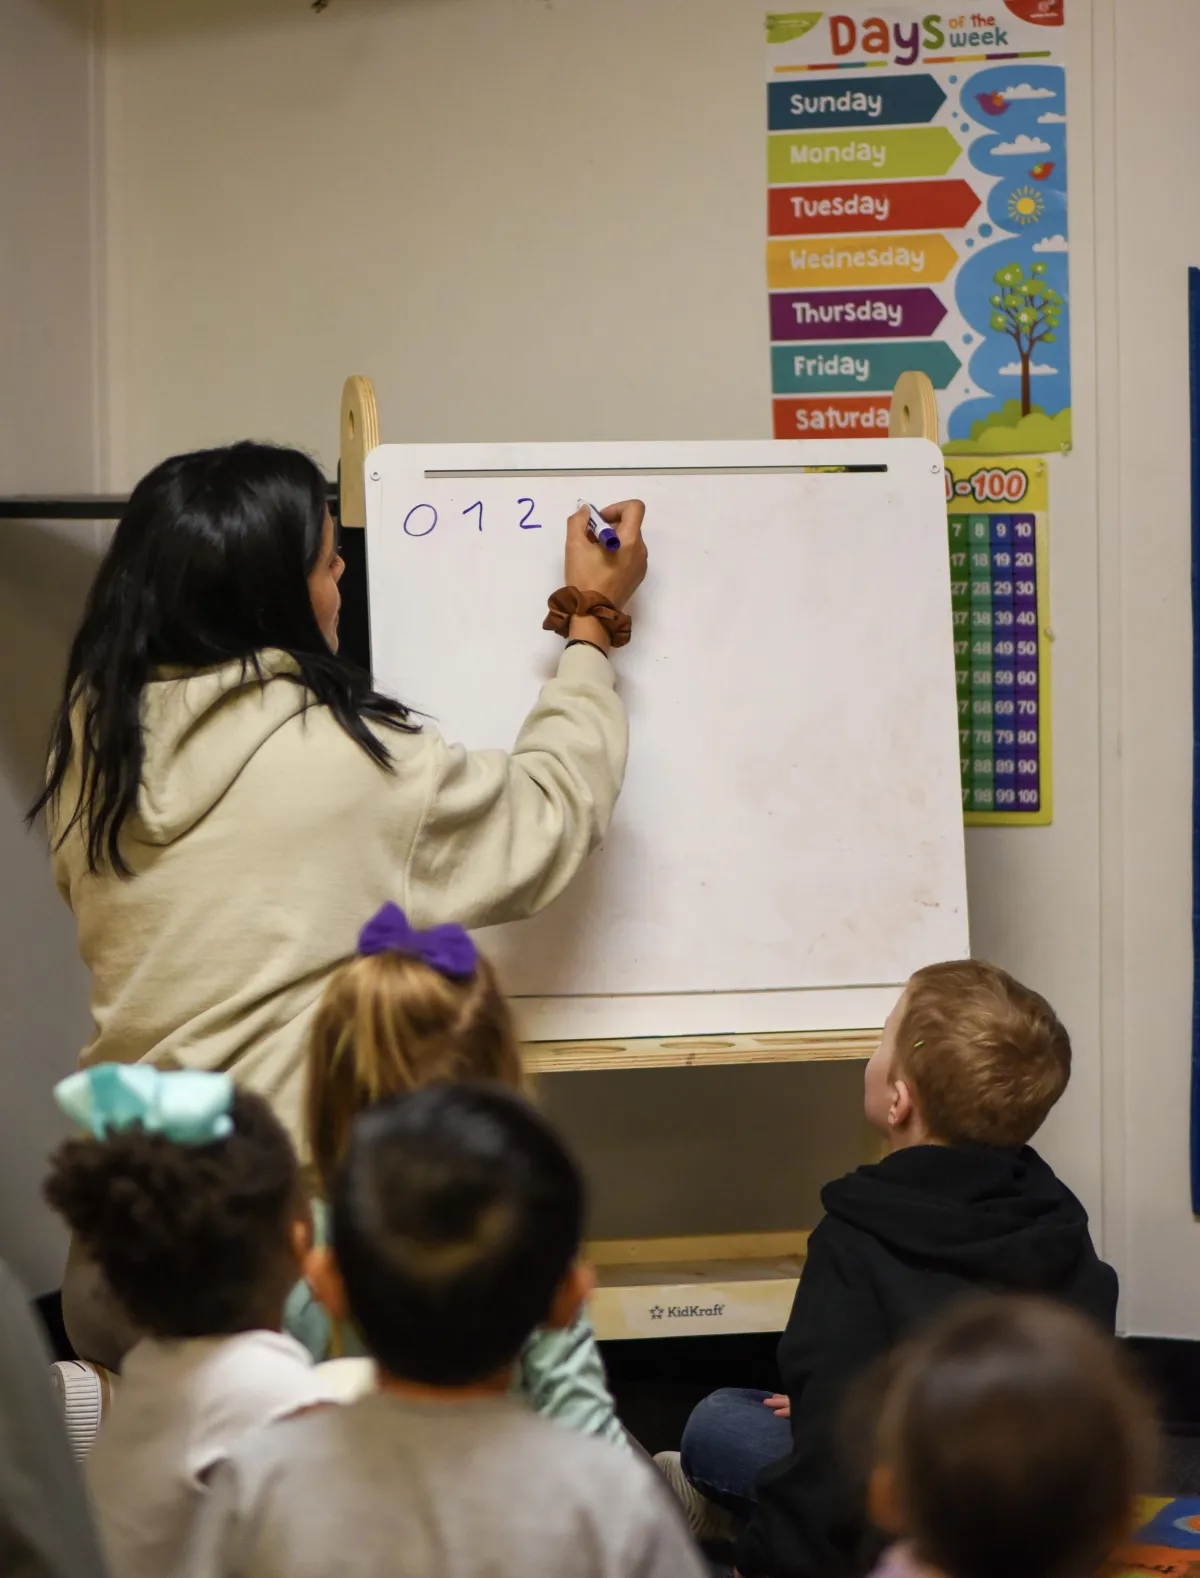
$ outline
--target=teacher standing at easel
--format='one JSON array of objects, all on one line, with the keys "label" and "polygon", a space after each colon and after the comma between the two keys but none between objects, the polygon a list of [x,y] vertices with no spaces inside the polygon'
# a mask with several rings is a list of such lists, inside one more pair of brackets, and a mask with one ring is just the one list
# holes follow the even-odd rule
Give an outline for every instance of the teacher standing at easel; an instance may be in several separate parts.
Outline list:
[{"label": "teacher standing at easel", "polygon": [[[542,909],[562,892],[606,831],[624,775],[628,727],[607,652],[629,636],[624,606],[646,573],[641,504],[633,500],[602,512],[621,540],[609,553],[590,536],[586,509],[568,522],[564,582],[547,621],[568,643],[508,754],[452,746],[337,654],[341,561],[322,474],[303,453],[245,443],[166,460],[137,484],[100,568],[72,651],[52,740],[47,787],[34,810],[46,809],[57,883],[77,919],[81,954],[90,972],[94,1033],[82,1063],[120,1061],[227,1071],[266,1097],[298,1140],[306,1031],[328,976],[353,952],[359,926],[388,899],[400,904],[418,927],[453,920],[473,927],[521,918]],[[69,1268],[63,1295],[68,1329],[87,1317]],[[458,661],[455,652],[430,651],[429,665]]]}]

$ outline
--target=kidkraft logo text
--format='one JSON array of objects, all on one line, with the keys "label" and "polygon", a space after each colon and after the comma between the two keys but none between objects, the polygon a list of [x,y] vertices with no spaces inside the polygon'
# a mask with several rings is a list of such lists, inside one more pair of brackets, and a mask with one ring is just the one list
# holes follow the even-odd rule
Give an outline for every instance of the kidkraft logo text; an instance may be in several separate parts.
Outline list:
[{"label": "kidkraft logo text", "polygon": [[990,11],[968,11],[949,15],[930,13],[918,21],[887,20],[882,17],[869,17],[860,21],[845,14],[831,14],[828,19],[831,51],[836,60],[857,52],[865,56],[888,57],[895,66],[914,66],[925,55],[936,54],[945,50],[1002,50],[1010,47],[1010,32],[1004,18]]},{"label": "kidkraft logo text", "polygon": [[664,1307],[656,1305],[649,1310],[653,1320],[713,1317],[720,1317],[724,1312],[726,1306],[722,1303],[716,1303],[710,1306],[692,1305],[672,1305]]}]

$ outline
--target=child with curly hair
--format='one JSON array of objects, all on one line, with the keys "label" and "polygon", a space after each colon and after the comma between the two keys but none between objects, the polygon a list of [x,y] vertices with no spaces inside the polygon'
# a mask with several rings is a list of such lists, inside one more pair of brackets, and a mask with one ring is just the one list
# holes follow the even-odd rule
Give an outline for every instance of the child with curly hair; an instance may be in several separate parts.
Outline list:
[{"label": "child with curly hair", "polygon": [[55,1090],[60,1107],[90,1132],[65,1142],[55,1154],[44,1190],[48,1202],[67,1222],[141,1338],[126,1356],[119,1386],[87,1460],[86,1476],[103,1543],[114,1578],[160,1578],[176,1569],[210,1475],[246,1431],[330,1400],[333,1390],[302,1346],[282,1331],[284,1304],[311,1243],[310,1219],[292,1143],[262,1097],[237,1090],[227,1075],[196,1072],[161,1073],[147,1066],[109,1064],[74,1075]]}]

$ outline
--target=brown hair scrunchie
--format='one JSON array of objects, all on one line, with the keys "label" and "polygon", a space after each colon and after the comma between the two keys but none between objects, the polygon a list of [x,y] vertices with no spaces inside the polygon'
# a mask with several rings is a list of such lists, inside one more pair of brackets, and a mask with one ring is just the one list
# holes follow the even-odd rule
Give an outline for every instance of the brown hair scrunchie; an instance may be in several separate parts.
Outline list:
[{"label": "brown hair scrunchie", "polygon": [[542,628],[567,638],[571,619],[577,615],[594,617],[602,624],[608,633],[613,648],[619,648],[629,643],[633,621],[628,614],[617,609],[612,602],[599,593],[580,590],[573,586],[564,586],[552,594],[548,601],[549,611]]}]

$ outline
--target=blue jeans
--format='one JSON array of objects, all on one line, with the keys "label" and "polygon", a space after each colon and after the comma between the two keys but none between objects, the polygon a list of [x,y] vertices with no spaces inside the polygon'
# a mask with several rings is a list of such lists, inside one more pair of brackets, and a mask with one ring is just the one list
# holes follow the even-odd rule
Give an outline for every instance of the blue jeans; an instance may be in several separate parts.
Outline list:
[{"label": "blue jeans", "polygon": [[712,1393],[694,1409],[685,1428],[681,1444],[681,1465],[688,1480],[708,1498],[745,1519],[753,1513],[755,1502],[755,1480],[764,1469],[792,1452],[791,1422],[779,1418],[763,1404],[769,1393],[750,1389],[725,1388]]}]

